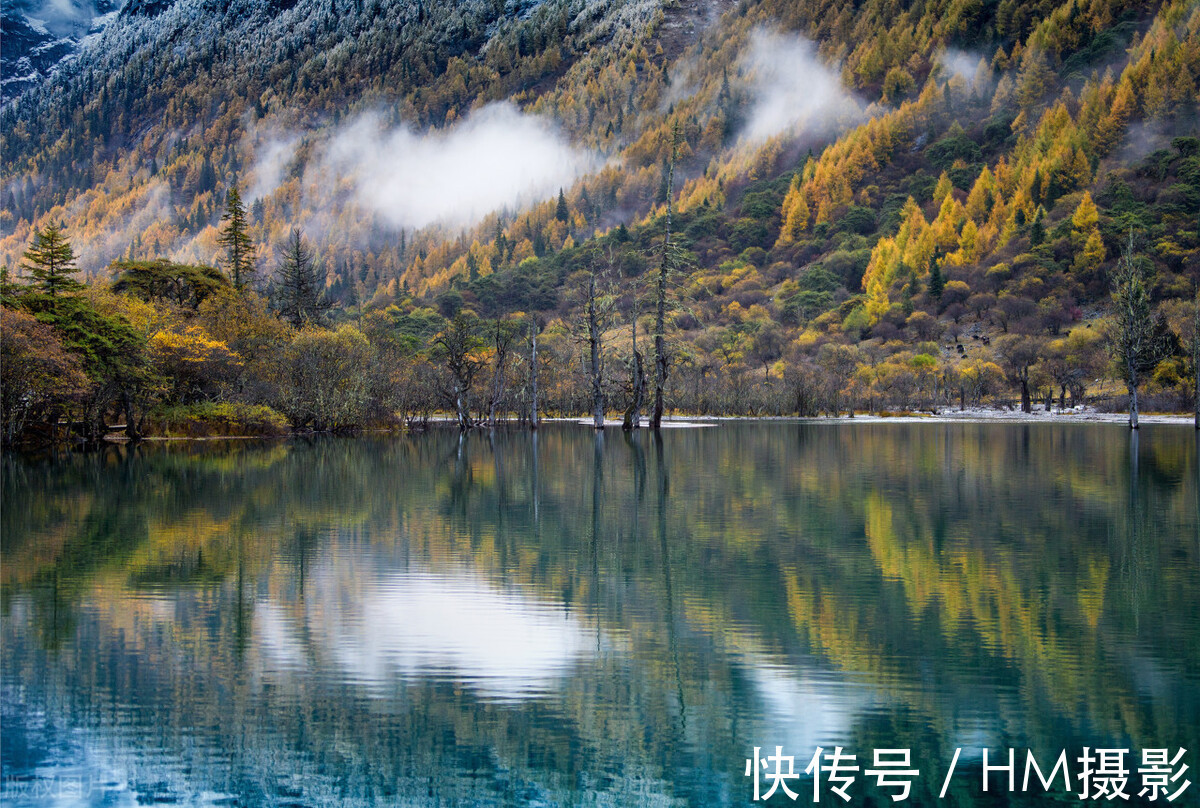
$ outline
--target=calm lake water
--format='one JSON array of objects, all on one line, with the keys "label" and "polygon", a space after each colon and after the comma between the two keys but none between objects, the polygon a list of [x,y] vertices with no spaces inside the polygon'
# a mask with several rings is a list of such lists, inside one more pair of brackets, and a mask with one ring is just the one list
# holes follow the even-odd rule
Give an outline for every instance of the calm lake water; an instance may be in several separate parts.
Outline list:
[{"label": "calm lake water", "polygon": [[[1200,474],[1193,429],[1151,425],[1133,439],[1121,425],[738,423],[625,436],[571,425],[460,437],[449,429],[401,437],[143,446],[49,461],[3,458],[0,795],[6,805],[729,805],[752,803],[746,759],[781,748],[801,777],[783,781],[811,805],[814,782],[802,774],[817,748],[857,755],[859,769],[873,768],[876,748],[908,748],[917,775],[903,803],[861,771],[847,789],[852,805],[1044,805],[1040,783],[1013,795],[1001,773],[981,792],[982,749],[994,764],[1016,748],[1018,792],[1029,748],[1045,773],[1065,749],[1074,792],[1083,748],[1129,748],[1127,793],[1137,801],[1141,749],[1184,749],[1191,786],[1173,804],[1196,804],[1200,795]],[[824,772],[818,781],[822,804],[842,805]],[[937,799],[957,748],[959,757],[944,800]],[[1058,779],[1059,804],[1081,804]]]}]

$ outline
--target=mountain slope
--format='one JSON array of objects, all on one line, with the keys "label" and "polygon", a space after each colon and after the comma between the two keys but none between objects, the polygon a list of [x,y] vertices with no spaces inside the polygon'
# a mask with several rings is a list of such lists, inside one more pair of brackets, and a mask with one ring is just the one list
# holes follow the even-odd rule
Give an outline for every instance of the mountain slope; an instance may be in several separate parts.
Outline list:
[{"label": "mountain slope", "polygon": [[750,0],[736,4],[626,2],[448,3],[239,0],[220,8],[203,0],[182,0],[149,15],[130,5],[49,81],[28,90],[1,112],[5,173],[0,248],[11,266],[38,224],[62,218],[90,273],[123,256],[214,262],[224,190],[236,182],[247,194],[265,282],[290,228],[300,226],[313,240],[342,315],[367,313],[397,322],[433,308],[447,315],[464,306],[489,316],[531,308],[566,323],[578,320],[578,273],[607,255],[623,314],[633,311],[662,232],[668,162],[677,153],[673,200],[683,255],[671,323],[679,355],[700,380],[714,371],[765,385],[806,368],[829,372],[837,345],[853,351],[837,390],[886,391],[888,363],[914,379],[924,361],[1004,366],[999,352],[955,349],[960,339],[1029,335],[1042,349],[1106,310],[1111,269],[1128,240],[1155,266],[1155,303],[1186,298],[1200,281],[1200,118],[1200,6],[1193,2],[1066,0],[923,3]]}]

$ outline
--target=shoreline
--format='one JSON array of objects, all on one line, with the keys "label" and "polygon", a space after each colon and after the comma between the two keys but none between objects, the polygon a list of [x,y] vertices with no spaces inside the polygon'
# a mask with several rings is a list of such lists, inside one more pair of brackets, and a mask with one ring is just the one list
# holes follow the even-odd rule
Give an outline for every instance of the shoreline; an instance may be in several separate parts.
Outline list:
[{"label": "shoreline", "polygon": [[[937,413],[909,411],[904,412],[829,416],[744,416],[682,415],[664,416],[662,429],[712,428],[727,422],[765,422],[849,425],[857,423],[1011,423],[1063,423],[1128,425],[1128,414],[1103,412],[1087,408],[1065,411],[1037,409],[1030,413],[997,408],[969,408],[965,410],[943,410]],[[287,439],[334,433],[315,433],[309,432],[280,435],[230,435],[150,436],[141,439],[145,442],[168,442]],[[1193,414],[1148,413],[1139,415],[1139,424],[1194,427]],[[575,417],[545,417],[541,423],[573,425],[592,428],[591,418]],[[379,435],[412,431],[405,427],[391,429],[369,429],[344,434],[346,436]],[[117,432],[105,437],[106,443],[131,443],[129,439]],[[454,417],[431,419],[429,423],[441,427],[454,424]],[[623,425],[620,419],[605,418],[604,429],[618,429]],[[501,421],[501,427],[516,427],[520,423],[514,419]],[[642,430],[650,430],[649,426],[643,423]]]}]

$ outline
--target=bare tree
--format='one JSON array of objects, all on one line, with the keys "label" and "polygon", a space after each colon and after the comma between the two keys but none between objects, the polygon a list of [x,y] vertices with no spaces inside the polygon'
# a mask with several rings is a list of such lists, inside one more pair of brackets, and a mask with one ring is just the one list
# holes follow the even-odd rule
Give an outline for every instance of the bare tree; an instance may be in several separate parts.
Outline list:
[{"label": "bare tree", "polygon": [[603,335],[609,323],[616,301],[611,289],[611,276],[614,264],[612,249],[610,244],[606,260],[600,256],[594,256],[588,271],[586,294],[586,305],[588,333],[587,338],[590,354],[590,373],[593,426],[597,429],[603,429],[605,413],[605,399],[603,387]]},{"label": "bare tree", "polygon": [[506,373],[513,346],[519,336],[519,328],[516,322],[497,318],[494,323],[492,343],[494,350],[491,395],[489,405],[489,428],[496,427],[498,409],[502,402],[505,394]]},{"label": "bare tree", "polygon": [[444,330],[434,338],[434,348],[450,373],[451,387],[445,394],[455,408],[457,422],[461,430],[467,430],[474,426],[470,415],[470,391],[482,363],[476,353],[481,343],[477,331],[477,320],[472,314],[460,310],[453,318]]},{"label": "bare tree", "polygon": [[1011,383],[1019,389],[1022,413],[1032,413],[1032,401],[1030,389],[1032,368],[1037,362],[1041,354],[1041,341],[1034,337],[1016,334],[1004,334],[996,339],[995,352]]},{"label": "bare tree", "polygon": [[530,317],[529,332],[530,356],[530,429],[536,431],[539,425],[538,418],[538,372],[537,339],[539,328],[537,316]]},{"label": "bare tree", "polygon": [[675,262],[671,237],[673,210],[673,180],[679,144],[679,128],[677,122],[673,130],[671,154],[666,185],[666,201],[667,207],[664,240],[662,254],[656,282],[656,299],[654,345],[655,371],[653,408],[651,425],[656,430],[660,428],[664,409],[664,394],[669,365],[665,341],[665,321],[668,280]]},{"label": "bare tree", "polygon": [[639,309],[636,292],[630,315],[631,337],[631,395],[629,404],[624,414],[623,429],[627,431],[640,428],[641,410],[644,403],[646,382],[643,357],[637,346],[637,321]]},{"label": "bare tree", "polygon": [[1191,327],[1190,332],[1187,336],[1186,344],[1190,353],[1193,382],[1194,422],[1195,429],[1200,430],[1200,292],[1198,292],[1193,303]]},{"label": "bare tree", "polygon": [[1194,302],[1193,311],[1192,330],[1188,344],[1189,345],[1192,362],[1194,413],[1194,428],[1200,431],[1200,293],[1198,293]]}]

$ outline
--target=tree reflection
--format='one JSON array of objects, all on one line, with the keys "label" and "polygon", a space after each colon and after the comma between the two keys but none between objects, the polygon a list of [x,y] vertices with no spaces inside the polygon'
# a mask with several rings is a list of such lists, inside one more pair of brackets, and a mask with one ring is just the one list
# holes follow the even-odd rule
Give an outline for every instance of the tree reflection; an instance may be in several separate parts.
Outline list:
[{"label": "tree reflection", "polygon": [[[555,800],[590,789],[641,804],[647,791],[707,803],[740,787],[740,765],[750,748],[772,742],[904,746],[938,761],[957,745],[1194,745],[1200,741],[1200,624],[1194,608],[1200,555],[1198,439],[1182,431],[1147,427],[1138,434],[1094,425],[747,425],[629,435],[564,427],[463,436],[450,429],[397,438],[143,448],[51,462],[3,458],[3,595],[4,682],[19,682],[33,700],[93,732],[114,755],[152,741],[238,795],[272,792],[270,782],[241,783],[226,764],[187,758],[194,733],[235,752],[244,773],[275,755],[304,776],[304,796],[315,800],[324,775],[364,802],[387,791],[420,801],[467,799],[483,785],[501,801]],[[137,708],[121,716],[104,712],[105,693]]]}]

